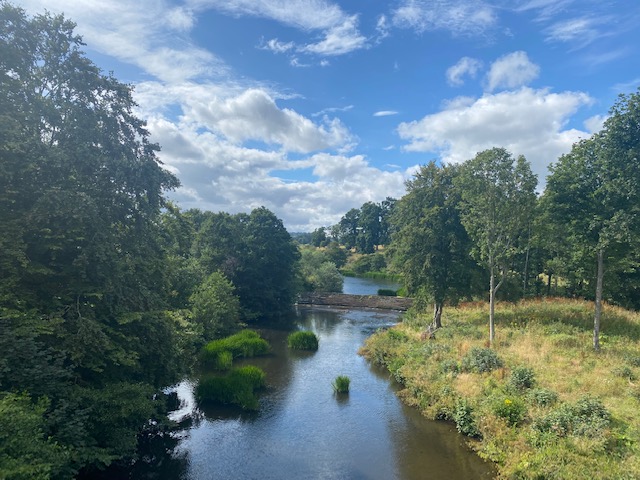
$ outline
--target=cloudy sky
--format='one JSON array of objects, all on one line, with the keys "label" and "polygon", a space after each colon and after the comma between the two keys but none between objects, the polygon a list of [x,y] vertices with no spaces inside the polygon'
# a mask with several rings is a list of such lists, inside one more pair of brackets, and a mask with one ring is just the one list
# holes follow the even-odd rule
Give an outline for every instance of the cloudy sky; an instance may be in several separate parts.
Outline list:
[{"label": "cloudy sky", "polygon": [[86,54],[102,69],[135,86],[135,96],[153,139],[162,146],[161,161],[180,178],[183,187],[169,195],[182,207],[236,213],[264,205],[282,218],[289,231],[306,231],[336,223],[346,211],[365,202],[403,196],[405,182],[420,165],[435,159],[444,162],[461,162],[490,147],[503,145],[515,155],[525,154],[543,186],[548,165],[570,149],[573,142],[598,130],[619,93],[635,91],[640,85],[640,2],[636,0],[392,0],[384,2],[361,0],[17,0],[29,13],[64,12],[84,38]]}]

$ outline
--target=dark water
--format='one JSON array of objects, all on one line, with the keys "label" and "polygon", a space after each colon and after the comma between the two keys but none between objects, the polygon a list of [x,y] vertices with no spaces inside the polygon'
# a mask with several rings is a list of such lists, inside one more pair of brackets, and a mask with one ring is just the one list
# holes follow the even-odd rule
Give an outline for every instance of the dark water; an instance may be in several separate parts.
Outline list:
[{"label": "dark water", "polygon": [[[448,479],[479,479],[492,477],[492,469],[469,450],[451,425],[426,420],[414,410],[404,406],[395,395],[395,386],[386,373],[372,366],[356,353],[366,338],[379,328],[388,327],[398,320],[397,314],[359,311],[340,311],[300,308],[297,312],[297,322],[300,328],[313,330],[319,337],[320,349],[313,353],[291,352],[286,347],[287,331],[267,330],[262,332],[272,345],[273,355],[247,361],[264,369],[269,387],[260,399],[260,411],[248,414],[229,408],[199,409],[192,398],[193,383],[186,380],[176,387],[184,405],[172,414],[175,419],[193,418],[190,426],[177,435],[177,447],[152,478],[180,478],[192,480],[219,479]],[[331,384],[337,375],[348,375],[352,381],[349,395],[335,395]]]},{"label": "dark water", "polygon": [[343,277],[344,281],[343,288],[343,293],[355,295],[376,295],[379,289],[386,289],[397,290],[401,287],[398,283],[390,280],[365,278],[359,277]]}]

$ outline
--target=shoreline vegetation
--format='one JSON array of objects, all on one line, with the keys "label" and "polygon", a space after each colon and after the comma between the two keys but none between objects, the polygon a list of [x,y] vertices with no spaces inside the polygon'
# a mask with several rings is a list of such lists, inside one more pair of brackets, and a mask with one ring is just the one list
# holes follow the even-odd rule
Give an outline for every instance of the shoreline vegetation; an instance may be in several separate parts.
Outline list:
[{"label": "shoreline vegetation", "polygon": [[485,302],[468,303],[444,309],[442,325],[433,339],[425,339],[423,332],[432,319],[429,313],[408,313],[403,322],[387,330],[377,332],[367,340],[360,352],[368,360],[385,367],[402,386],[399,395],[408,405],[416,407],[428,418],[452,421],[460,432],[468,437],[470,446],[483,458],[496,464],[499,478],[535,479],[540,478],[568,479],[583,478],[622,479],[640,478],[640,419],[637,414],[640,404],[640,314],[608,305],[603,310],[601,352],[594,351],[591,341],[593,333],[593,302],[564,299],[549,298],[511,303],[499,303],[496,307],[496,337],[492,350],[487,347],[487,307]]}]

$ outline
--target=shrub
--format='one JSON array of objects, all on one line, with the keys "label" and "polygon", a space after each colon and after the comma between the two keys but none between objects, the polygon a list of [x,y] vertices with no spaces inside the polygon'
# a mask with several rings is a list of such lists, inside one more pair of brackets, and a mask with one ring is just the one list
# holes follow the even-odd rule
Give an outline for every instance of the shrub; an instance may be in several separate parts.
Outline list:
[{"label": "shrub", "polygon": [[527,397],[532,404],[543,407],[547,407],[552,405],[556,403],[558,399],[558,394],[554,391],[543,388],[539,388],[537,389],[533,389],[528,393]]},{"label": "shrub", "polygon": [[310,350],[314,351],[318,349],[319,342],[316,334],[311,331],[297,331],[292,333],[288,336],[287,341],[289,348],[299,350]]},{"label": "shrub", "polygon": [[397,296],[398,294],[399,293],[395,290],[389,289],[378,289],[377,294],[380,296]]},{"label": "shrub", "polygon": [[453,414],[453,419],[456,425],[457,430],[462,434],[471,437],[479,437],[480,433],[477,427],[473,413],[473,409],[466,399],[460,399],[456,402]]},{"label": "shrub", "polygon": [[520,424],[525,417],[526,413],[526,407],[522,399],[515,397],[505,397],[507,398],[501,399],[494,404],[493,410],[497,417],[504,418],[509,426],[516,426]]},{"label": "shrub", "polygon": [[526,367],[520,366],[513,369],[509,380],[509,384],[512,388],[516,390],[521,391],[532,388],[535,384],[535,375],[533,369]]},{"label": "shrub", "polygon": [[612,370],[613,375],[624,378],[630,381],[632,381],[636,380],[636,376],[632,368],[626,365],[622,365],[622,366],[617,367]]},{"label": "shrub", "polygon": [[551,433],[562,437],[570,434],[594,438],[602,434],[610,426],[610,414],[599,399],[589,396],[584,396],[577,401],[574,405],[567,404],[563,404],[545,416],[536,420],[533,425],[534,429],[543,433]]},{"label": "shrub", "polygon": [[350,378],[347,376],[337,376],[332,385],[335,392],[338,393],[348,393],[350,385]]},{"label": "shrub", "polygon": [[486,348],[473,347],[463,358],[461,365],[462,370],[468,372],[474,372],[478,373],[489,372],[495,369],[500,368],[505,364],[503,362],[493,350]]},{"label": "shrub", "polygon": [[399,341],[403,342],[408,340],[408,337],[406,333],[400,330],[394,329],[393,328],[388,330],[388,335],[391,340]]}]

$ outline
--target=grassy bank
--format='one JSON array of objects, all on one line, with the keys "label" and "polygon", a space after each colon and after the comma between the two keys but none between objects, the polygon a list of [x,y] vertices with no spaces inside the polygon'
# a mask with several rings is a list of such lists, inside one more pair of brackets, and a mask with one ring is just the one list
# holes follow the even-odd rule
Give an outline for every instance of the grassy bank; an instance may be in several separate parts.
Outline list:
[{"label": "grassy bank", "polygon": [[422,340],[420,335],[430,317],[415,315],[389,331],[375,333],[360,352],[372,361],[386,366],[404,388],[399,394],[407,403],[419,408],[427,417],[455,422],[459,431],[469,436],[470,443],[479,455],[496,463],[502,478],[549,479],[599,478],[606,479],[640,478],[640,315],[610,306],[605,307],[602,325],[602,351],[597,353],[592,350],[593,303],[556,299],[498,305],[496,315],[496,341],[494,350],[488,350],[488,305],[471,304],[445,310],[443,317],[444,328],[438,331],[434,340]]}]

